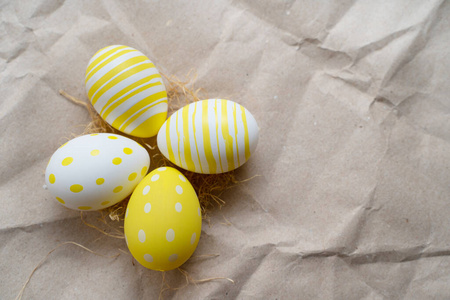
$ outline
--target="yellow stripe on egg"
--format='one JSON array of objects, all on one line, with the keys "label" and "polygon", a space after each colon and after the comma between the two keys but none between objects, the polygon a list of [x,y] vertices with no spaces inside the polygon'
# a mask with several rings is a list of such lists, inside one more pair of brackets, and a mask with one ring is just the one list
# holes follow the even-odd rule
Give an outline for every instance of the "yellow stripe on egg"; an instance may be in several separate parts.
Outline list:
[{"label": "yellow stripe on egg", "polygon": [[184,137],[183,142],[185,153],[185,160],[187,169],[195,169],[195,165],[192,159],[191,152],[191,148],[189,140],[189,107],[185,107],[182,111],[183,127],[183,135],[185,138]]},{"label": "yellow stripe on egg", "polygon": [[180,166],[184,166],[183,165],[181,161],[180,144],[180,137],[179,124],[178,120],[179,118],[178,111],[175,115],[176,123],[177,142],[177,148],[178,158]]},{"label": "yellow stripe on egg", "polygon": [[215,123],[216,136],[217,144],[217,150],[219,163],[221,172],[223,172],[223,169],[221,156],[220,152],[219,135],[219,128],[220,124],[219,123],[221,119],[222,118],[218,118],[218,112],[217,114],[218,108],[217,103],[217,99],[216,99],[214,104],[215,118],[216,122]]},{"label": "yellow stripe on egg", "polygon": [[[161,92],[152,95],[144,99],[140,102],[129,109],[126,113],[122,114],[119,118],[123,118],[128,117],[122,124],[120,128],[123,131],[129,126],[143,114],[156,106],[161,104],[165,104],[164,107],[167,107],[167,101],[165,97],[166,93],[165,92]],[[146,103],[151,102],[150,105]]]},{"label": "yellow stripe on egg", "polygon": [[86,87],[88,91],[88,95],[91,97],[102,87],[120,75],[131,69],[144,63],[152,63],[141,53],[137,51],[125,54],[114,61],[110,64],[100,69],[93,73],[91,78],[86,82]]},{"label": "yellow stripe on egg", "polygon": [[193,133],[195,143],[195,147],[197,156],[200,169],[200,172],[203,173],[203,169],[199,152],[197,140],[196,135],[195,123],[196,121],[195,117],[196,117],[197,102],[195,102],[194,105],[194,111],[192,119]]},{"label": "yellow stripe on egg", "polygon": [[209,173],[213,174],[216,173],[216,163],[212,150],[211,143],[209,125],[210,127],[208,112],[208,101],[203,101],[202,104],[202,125],[203,141],[203,145],[205,152],[205,154],[209,168]]},{"label": "yellow stripe on egg", "polygon": [[113,110],[126,101],[132,97],[137,95],[142,92],[150,88],[161,84],[161,82],[147,83],[151,80],[160,77],[156,75],[149,76],[142,79],[133,84],[130,85],[119,92],[112,97],[110,99],[103,107],[100,113],[105,120]]},{"label": "yellow stripe on egg", "polygon": [[[121,52],[115,51],[116,52],[112,55],[111,55],[106,59],[100,62],[99,64],[92,68],[92,72],[90,72],[87,74],[85,82],[88,82],[89,80],[93,75],[94,74],[103,67],[107,65],[109,63],[123,55],[130,52],[136,52],[137,50],[126,49],[128,50],[120,51]],[[118,48],[114,49],[117,50],[117,49]]]},{"label": "yellow stripe on egg", "polygon": [[226,123],[221,125],[223,139],[225,140],[226,158],[228,165],[227,171],[228,170],[233,170],[235,165],[234,161],[233,144],[233,139],[231,135],[229,133],[230,127],[229,129],[228,118],[228,113],[227,104],[229,104],[225,101],[221,101],[222,115],[221,122]]},{"label": "yellow stripe on egg", "polygon": [[244,126],[245,138],[244,136],[245,146],[245,159],[247,160],[250,156],[249,140],[248,131],[247,119],[245,115],[245,110],[241,105],[242,119]]},{"label": "yellow stripe on egg", "polygon": [[[93,68],[95,68],[99,63],[112,54],[116,52],[121,49],[128,48],[125,46],[110,46],[99,51],[94,55],[93,59],[94,60],[90,62],[86,71],[86,74],[89,74]],[[102,53],[101,54],[101,55],[98,54]],[[108,51],[103,51],[106,50]]]},{"label": "yellow stripe on egg", "polygon": [[[115,77],[109,80],[100,86],[97,90],[93,90],[93,92],[88,93],[88,95],[92,101],[93,106],[101,96],[107,91],[122,81],[135,74],[141,71],[154,67],[153,63],[141,63],[143,64],[138,64],[126,70],[119,74],[114,76]],[[97,84],[100,84],[104,81],[102,80]],[[141,60],[144,61],[144,59]]]},{"label": "yellow stripe on egg", "polygon": [[171,118],[169,118],[166,122],[166,132],[165,132],[167,144],[167,149],[169,157],[169,160],[173,162],[175,159],[174,153],[172,147],[172,143],[170,137],[170,130]]},{"label": "yellow stripe on egg", "polygon": [[235,133],[234,137],[236,146],[236,150],[237,156],[238,166],[242,165],[240,164],[239,153],[238,140],[237,138],[238,134],[237,119],[236,115],[237,105],[235,102],[233,105],[233,113],[234,123]]}]

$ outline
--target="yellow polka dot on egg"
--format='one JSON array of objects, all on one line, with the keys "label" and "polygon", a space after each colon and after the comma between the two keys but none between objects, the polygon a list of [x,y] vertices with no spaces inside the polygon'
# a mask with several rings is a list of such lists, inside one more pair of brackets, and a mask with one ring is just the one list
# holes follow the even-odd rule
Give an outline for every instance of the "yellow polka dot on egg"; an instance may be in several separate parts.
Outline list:
[{"label": "yellow polka dot on egg", "polygon": [[131,181],[132,181],[136,178],[137,174],[134,172],[132,173],[128,176],[128,180]]},{"label": "yellow polka dot on egg", "polygon": [[126,147],[126,148],[123,149],[123,152],[128,155],[132,154],[133,153],[132,149]]},{"label": "yellow polka dot on egg", "polygon": [[62,164],[63,166],[67,166],[71,164],[73,162],[73,158],[71,157],[67,157],[63,159]]},{"label": "yellow polka dot on egg", "polygon": [[118,165],[122,162],[122,159],[118,157],[117,157],[112,160],[113,164]]},{"label": "yellow polka dot on egg", "polygon": [[99,178],[96,180],[96,184],[98,185],[102,185],[104,182],[105,181],[104,178]]},{"label": "yellow polka dot on egg", "polygon": [[89,153],[93,156],[95,156],[99,155],[100,151],[97,149],[93,150]]},{"label": "yellow polka dot on egg", "polygon": [[55,175],[54,174],[50,174],[49,177],[49,182],[52,184],[56,183],[55,182]]},{"label": "yellow polka dot on egg", "polygon": [[119,139],[115,136],[108,136],[109,139]]},{"label": "yellow polka dot on egg", "polygon": [[144,176],[145,176],[145,175],[147,171],[147,166],[144,166],[141,171],[141,175]]},{"label": "yellow polka dot on egg", "polygon": [[56,197],[56,200],[61,203],[64,204],[65,204],[65,201],[62,199],[58,197]]},{"label": "yellow polka dot on egg", "polygon": [[120,192],[123,188],[122,186],[116,186],[118,187],[114,188],[113,192],[116,193]]},{"label": "yellow polka dot on egg", "polygon": [[110,203],[110,201],[104,201],[100,204],[103,206],[106,205]]},{"label": "yellow polka dot on egg", "polygon": [[91,136],[97,136],[99,134],[91,134]]},{"label": "yellow polka dot on egg", "polygon": [[75,193],[78,193],[82,191],[83,190],[83,186],[78,184],[75,184],[70,186],[70,190]]},{"label": "yellow polka dot on egg", "polygon": [[79,206],[78,209],[83,210],[89,210],[93,208],[89,206],[88,206]]}]

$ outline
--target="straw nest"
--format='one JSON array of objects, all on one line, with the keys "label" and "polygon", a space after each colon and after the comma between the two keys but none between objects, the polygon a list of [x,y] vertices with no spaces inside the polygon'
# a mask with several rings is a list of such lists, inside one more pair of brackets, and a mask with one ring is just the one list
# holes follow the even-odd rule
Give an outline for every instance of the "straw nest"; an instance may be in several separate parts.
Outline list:
[{"label": "straw nest", "polygon": [[[221,174],[201,174],[195,173],[179,168],[166,159],[161,153],[156,145],[156,137],[148,138],[139,138],[127,135],[118,131],[105,122],[88,101],[83,101],[72,96],[61,90],[60,94],[74,103],[84,107],[89,113],[91,120],[86,126],[82,135],[93,133],[114,133],[124,135],[134,140],[144,146],[148,152],[151,158],[151,163],[150,170],[164,166],[170,166],[176,168],[185,175],[196,191],[202,211],[203,218],[209,222],[209,213],[213,207],[222,207],[226,202],[220,197],[226,190],[241,182],[236,179],[234,171]],[[203,89],[194,87],[196,76],[191,72],[186,75],[186,80],[181,80],[174,76],[169,76],[163,75],[166,84],[169,108],[168,116],[180,108],[188,104],[199,100],[205,93]],[[123,230],[123,226],[115,226],[113,222],[123,222],[124,216],[129,199],[129,196],[127,198],[113,206],[100,211],[99,223],[94,225],[86,222],[83,217],[83,212],[81,212],[81,217],[85,225],[93,228],[109,236],[117,238],[124,238]],[[77,135],[72,135],[72,138]]]}]

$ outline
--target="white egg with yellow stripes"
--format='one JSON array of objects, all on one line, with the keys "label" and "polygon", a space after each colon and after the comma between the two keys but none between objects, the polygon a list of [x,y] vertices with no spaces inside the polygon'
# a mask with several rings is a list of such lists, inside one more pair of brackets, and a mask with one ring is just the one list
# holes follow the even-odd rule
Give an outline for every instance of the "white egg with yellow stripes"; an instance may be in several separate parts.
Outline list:
[{"label": "white egg with yellow stripes", "polygon": [[114,205],[128,196],[147,173],[150,163],[148,151],[135,141],[120,135],[103,133],[80,136],[71,140],[55,151],[48,164],[45,175],[46,185],[55,200],[67,208],[85,211],[102,209]]},{"label": "white egg with yellow stripes", "polygon": [[227,172],[236,169],[245,163],[256,149],[259,131],[256,120],[246,108],[230,100],[218,99],[209,99],[192,103],[176,111],[163,125],[159,131],[157,138],[158,147],[163,155],[173,163],[182,168],[193,172],[207,174],[215,174]]},{"label": "white egg with yellow stripes", "polygon": [[85,84],[88,96],[93,106],[102,118],[114,128],[128,134],[138,137],[147,138],[156,135],[167,116],[167,93],[160,74],[153,63],[141,52],[131,47],[120,45],[113,45],[99,50],[90,60],[86,71]]}]

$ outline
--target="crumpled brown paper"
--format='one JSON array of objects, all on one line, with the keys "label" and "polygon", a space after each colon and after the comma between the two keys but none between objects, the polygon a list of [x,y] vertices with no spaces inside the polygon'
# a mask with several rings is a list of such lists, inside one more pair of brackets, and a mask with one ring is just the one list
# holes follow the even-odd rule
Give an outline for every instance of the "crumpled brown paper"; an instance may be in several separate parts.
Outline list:
[{"label": "crumpled brown paper", "polygon": [[[108,237],[82,223],[78,212],[68,210],[60,205],[42,188],[46,163],[54,151],[73,133],[81,133],[89,119],[86,111],[62,98],[57,91],[62,89],[84,100],[84,73],[88,60],[99,49],[111,44],[124,44],[138,49],[149,56],[163,73],[182,76],[194,67],[198,74],[197,85],[208,91],[208,96],[232,99],[250,110],[260,125],[260,139],[257,151],[236,174],[241,179],[260,176],[227,192],[223,197],[227,205],[212,212],[210,222],[204,222],[201,240],[193,258],[181,267],[193,278],[228,277],[235,281],[218,280],[166,291],[161,296],[168,299],[450,299],[450,93],[450,2],[442,0],[348,1],[75,1],[40,0],[36,1],[6,1],[0,5],[0,191],[1,299],[15,298],[31,272],[50,250],[62,242],[73,241],[105,256],[121,255],[113,259],[94,255],[70,243],[55,250],[33,275],[23,294],[23,299],[157,299],[163,286],[161,273],[148,270],[133,262],[123,240]],[[176,270],[166,273],[165,282],[175,288],[186,284],[185,276]],[[96,221],[98,213],[87,214],[87,221]]]}]

